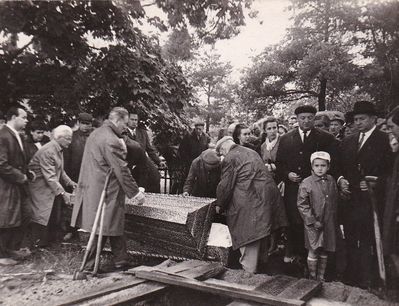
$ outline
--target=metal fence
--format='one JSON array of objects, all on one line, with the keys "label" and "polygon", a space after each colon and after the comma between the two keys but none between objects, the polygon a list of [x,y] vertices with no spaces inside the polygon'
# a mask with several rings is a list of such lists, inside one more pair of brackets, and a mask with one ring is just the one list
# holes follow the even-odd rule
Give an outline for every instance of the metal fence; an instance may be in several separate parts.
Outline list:
[{"label": "metal fence", "polygon": [[187,167],[169,167],[167,168],[159,168],[159,170],[161,181],[161,193],[166,194],[181,194],[183,191],[184,182],[187,175]]}]

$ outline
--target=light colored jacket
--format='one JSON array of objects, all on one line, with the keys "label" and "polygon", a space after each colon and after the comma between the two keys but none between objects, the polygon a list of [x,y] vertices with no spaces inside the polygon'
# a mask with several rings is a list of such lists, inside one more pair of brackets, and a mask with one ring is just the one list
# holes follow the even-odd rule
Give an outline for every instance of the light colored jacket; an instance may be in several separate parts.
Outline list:
[{"label": "light colored jacket", "polygon": [[52,140],[37,151],[33,157],[29,164],[29,170],[33,171],[36,176],[34,181],[29,183],[30,198],[30,202],[32,210],[32,221],[42,225],[47,226],[53,206],[55,197],[59,195],[65,191],[63,186],[71,186],[73,182],[64,171],[63,155],[61,146],[54,140]]}]

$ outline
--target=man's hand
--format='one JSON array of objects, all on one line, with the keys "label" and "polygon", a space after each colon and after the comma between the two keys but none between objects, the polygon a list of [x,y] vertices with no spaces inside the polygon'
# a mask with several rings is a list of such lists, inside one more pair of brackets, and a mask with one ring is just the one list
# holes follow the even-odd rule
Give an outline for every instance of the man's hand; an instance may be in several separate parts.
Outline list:
[{"label": "man's hand", "polygon": [[289,180],[293,182],[298,183],[301,181],[301,177],[295,173],[294,172],[290,172],[288,175]]},{"label": "man's hand", "polygon": [[70,184],[70,186],[74,189],[76,189],[78,185],[77,183],[72,181]]},{"label": "man's hand", "polygon": [[36,178],[36,176],[34,172],[30,170],[27,172],[27,178],[30,182],[34,182]]},{"label": "man's hand", "polygon": [[368,187],[366,181],[364,181],[364,180],[360,182],[359,186],[362,192],[363,191],[368,191]]},{"label": "man's hand", "polygon": [[339,187],[343,196],[346,197],[347,197],[352,193],[349,190],[349,183],[346,179],[342,178],[339,181]]},{"label": "man's hand", "polygon": [[215,206],[215,210],[217,214],[220,214],[221,208],[220,206]]},{"label": "man's hand", "polygon": [[137,205],[141,205],[143,204],[145,200],[145,196],[144,192],[140,191],[136,194],[137,195],[132,198],[137,201]]},{"label": "man's hand", "polygon": [[323,227],[322,223],[318,221],[317,220],[314,224],[314,228],[318,230],[321,230]]},{"label": "man's hand", "polygon": [[189,196],[189,193],[187,192],[183,192],[182,196],[185,197]]},{"label": "man's hand", "polygon": [[70,205],[72,204],[71,201],[71,194],[66,192],[65,191],[62,195],[64,201],[66,205]]}]

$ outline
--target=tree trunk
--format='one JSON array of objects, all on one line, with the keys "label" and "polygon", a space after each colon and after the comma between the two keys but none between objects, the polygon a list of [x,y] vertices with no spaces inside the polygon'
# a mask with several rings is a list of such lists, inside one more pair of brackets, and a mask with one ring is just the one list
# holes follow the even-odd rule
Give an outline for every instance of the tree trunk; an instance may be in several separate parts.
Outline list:
[{"label": "tree trunk", "polygon": [[327,81],[328,80],[323,78],[320,82],[320,89],[318,97],[318,109],[319,111],[323,111],[326,110],[326,95]]},{"label": "tree trunk", "polygon": [[207,108],[206,125],[206,133],[210,132],[209,131],[210,121],[210,113],[211,109],[209,108],[211,108],[210,101],[210,94],[208,94],[207,97]]}]

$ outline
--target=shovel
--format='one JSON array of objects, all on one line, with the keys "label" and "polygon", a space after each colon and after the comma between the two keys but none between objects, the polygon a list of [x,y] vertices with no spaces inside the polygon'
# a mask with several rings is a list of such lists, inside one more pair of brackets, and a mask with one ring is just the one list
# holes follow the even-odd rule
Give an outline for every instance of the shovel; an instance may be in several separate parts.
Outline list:
[{"label": "shovel", "polygon": [[73,280],[84,280],[88,278],[84,272],[84,269],[88,259],[89,253],[94,243],[96,232],[98,227],[98,223],[101,216],[100,227],[100,231],[98,239],[96,256],[95,260],[94,275],[98,272],[99,259],[99,255],[101,251],[102,238],[104,217],[105,211],[105,202],[106,192],[108,185],[111,173],[111,168],[107,173],[107,174],[104,186],[101,195],[95,218],[90,235],[81,266],[79,270],[74,272]]},{"label": "shovel", "polygon": [[378,262],[379,272],[380,277],[383,283],[384,288],[386,288],[386,274],[384,260],[382,242],[381,236],[381,232],[378,219],[377,210],[377,201],[374,189],[378,178],[375,176],[365,176],[365,180],[367,184],[368,190],[370,196],[373,212],[374,229],[376,245],[376,249]]}]

